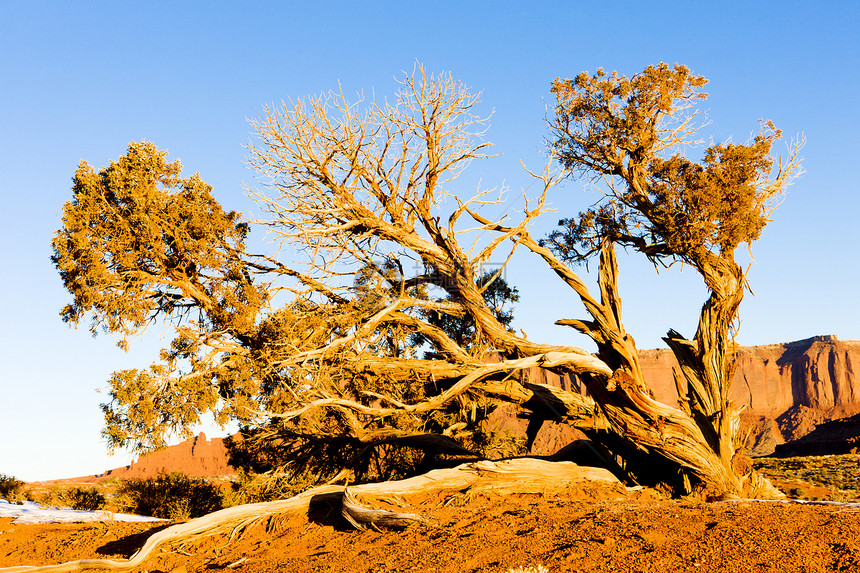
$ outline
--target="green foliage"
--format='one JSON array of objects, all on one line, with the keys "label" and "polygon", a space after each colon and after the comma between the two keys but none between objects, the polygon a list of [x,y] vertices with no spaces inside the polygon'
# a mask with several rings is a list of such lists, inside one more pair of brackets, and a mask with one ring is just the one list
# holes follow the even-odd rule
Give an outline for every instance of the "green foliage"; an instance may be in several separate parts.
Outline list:
[{"label": "green foliage", "polygon": [[491,459],[505,458],[528,455],[529,451],[526,446],[527,440],[527,436],[514,434],[509,430],[503,430],[490,432],[486,431],[477,432],[474,437],[475,449],[481,452],[484,457]]},{"label": "green foliage", "polygon": [[860,501],[860,454],[840,454],[838,455],[808,456],[782,458],[770,457],[753,459],[753,463],[756,469],[768,478],[777,483],[786,484],[783,488],[789,497],[801,499],[812,499],[811,493],[814,488],[828,490],[827,496],[833,501]]},{"label": "green foliage", "polygon": [[[540,176],[544,189],[512,224],[507,215],[494,222],[477,212],[492,202],[482,191],[469,200],[454,196],[452,183],[471,160],[485,157],[484,122],[476,113],[477,96],[447,75],[434,76],[420,68],[401,85],[393,101],[352,104],[334,94],[273,110],[254,124],[258,141],[249,150],[266,190],[253,195],[268,219],[259,222],[280,244],[273,255],[247,253],[245,241],[250,226],[236,213],[223,210],[199,175],[181,178],[180,165],[150,143],[130,143],[126,154],[97,172],[83,161],[74,176],[73,197],[64,207],[63,225],[54,238],[52,259],[73,299],[61,314],[72,325],[91,317],[91,328],[119,335],[121,344],[159,320],[177,335],[151,367],[114,372],[104,408],[108,445],[148,449],[163,446],[170,434],[187,434],[205,413],[249,427],[243,447],[248,469],[325,479],[347,468],[359,479],[402,477],[432,464],[501,447],[505,440],[484,434],[483,422],[501,400],[516,403],[538,415],[586,425],[612,422],[622,435],[644,420],[663,419],[647,409],[630,413],[623,383],[599,398],[620,400],[603,409],[589,397],[567,392],[559,401],[534,392],[521,380],[483,362],[494,351],[512,368],[545,367],[568,373],[588,372],[596,385],[625,362],[637,374],[634,342],[623,330],[614,284],[617,274],[602,275],[600,304],[565,264],[532,239],[528,229],[547,208],[548,191],[560,180],[548,169]],[[600,72],[556,83],[557,121],[553,126],[555,154],[568,169],[611,182],[605,200],[549,237],[549,246],[566,261],[585,259],[608,240],[638,249],[655,260],[690,260],[713,281],[712,291],[741,293],[714,304],[718,328],[732,320],[743,293],[743,276],[721,260],[701,262],[700,257],[756,238],[790,169],[771,182],[769,150],[778,133],[769,123],[751,145],[712,145],[698,163],[677,154],[690,132],[689,121],[675,112],[696,100],[705,81],[682,66],[659,65],[629,79]],[[519,296],[500,276],[479,273],[490,260],[508,261],[520,247],[539,255],[579,296],[594,321],[567,321],[598,343],[599,356],[530,340],[511,330],[510,306]],[[682,447],[655,428],[644,428],[656,453]],[[190,497],[160,503],[178,515],[197,513]],[[709,411],[695,418],[727,429]],[[437,299],[428,295],[433,287],[446,291]],[[702,338],[698,351],[714,357]],[[711,357],[707,372],[723,369]],[[696,443],[714,427],[690,437]],[[667,451],[665,459],[688,459]],[[549,403],[563,405],[563,416]]]},{"label": "green foliage", "polygon": [[[433,307],[424,281],[407,279],[403,267],[415,261],[392,254],[376,258],[362,249],[352,284],[339,278],[327,284],[297,272],[271,257],[246,253],[245,240],[249,228],[238,213],[224,212],[200,177],[182,178],[179,161],[170,162],[151,142],[130,143],[125,155],[98,172],[83,161],[74,176],[73,197],[64,207],[63,227],[54,235],[52,259],[73,299],[61,314],[72,325],[91,317],[91,330],[119,334],[122,344],[157,320],[176,326],[176,337],[151,367],[115,372],[110,379],[109,400],[102,407],[106,422],[104,433],[110,446],[146,450],[163,446],[170,434],[185,434],[208,412],[221,422],[231,419],[259,428],[277,427],[270,463],[248,468],[264,472],[290,462],[292,475],[330,476],[346,466],[361,476],[399,477],[411,473],[437,456],[437,446],[428,442],[424,434],[446,435],[449,447],[464,452],[490,408],[466,395],[427,413],[379,417],[323,408],[289,421],[258,415],[293,411],[315,397],[338,396],[369,409],[377,405],[379,392],[398,402],[416,403],[451,385],[462,360],[476,361],[488,346],[482,330],[456,306],[464,304],[456,286],[438,270],[432,281],[450,294]],[[474,277],[469,280],[478,284],[489,319],[504,331],[512,320],[509,303],[518,300],[517,290],[491,274]],[[416,339],[435,356],[455,354],[459,362],[447,372],[424,372],[407,364],[381,372],[374,364],[417,359]],[[320,350],[352,337],[357,341],[348,352]],[[290,289],[296,296],[275,307],[273,296]]]},{"label": "green foliage", "polygon": [[[197,176],[180,179],[180,161],[166,162],[166,152],[158,151],[152,143],[131,143],[126,155],[98,172],[83,161],[74,176],[73,199],[64,206],[63,229],[53,238],[54,260],[66,288],[74,295],[74,302],[63,309],[64,320],[77,324],[87,312],[92,312],[93,328],[101,324],[106,331],[129,335],[144,327],[156,313],[179,314],[186,312],[190,302],[172,283],[187,281],[201,290],[199,303],[218,295],[227,296],[232,253],[241,249],[248,228],[234,212],[225,213],[212,196],[210,187]],[[244,303],[238,300],[230,301],[237,307]]]},{"label": "green foliage", "polygon": [[582,262],[594,254],[605,239],[636,248],[654,260],[677,259],[696,264],[706,251],[731,254],[739,244],[758,239],[783,185],[778,181],[791,177],[791,169],[780,169],[774,181],[768,180],[774,162],[770,154],[773,144],[782,134],[769,122],[763,122],[760,133],[748,144],[723,143],[706,147],[701,161],[690,160],[680,152],[697,128],[693,123],[697,112],[687,112],[695,101],[708,97],[701,90],[708,80],[691,73],[685,66],[652,65],[630,78],[598,70],[593,76],[583,72],[574,79],[557,79],[551,91],[557,96],[556,116],[551,125],[554,150],[561,163],[573,173],[607,181],[611,189],[595,206],[576,217],[562,219],[545,242],[568,261]]},{"label": "green foliage", "polygon": [[[411,437],[395,437],[380,431],[380,439],[363,441],[341,430],[343,422],[334,414],[316,418],[313,430],[305,430],[302,425],[285,423],[274,420],[262,427],[243,427],[239,437],[229,437],[225,443],[228,449],[230,464],[250,475],[275,475],[278,488],[301,484],[299,489],[328,481],[344,469],[349,470],[352,482],[359,483],[408,478],[433,469],[480,458],[495,458],[526,454],[525,437],[512,435],[508,432],[488,432],[485,427],[485,422],[494,408],[493,404],[476,402],[456,403],[446,410],[435,411],[423,419],[423,424]],[[456,440],[441,441],[437,437],[451,426],[461,428]]]},{"label": "green foliage", "polygon": [[25,482],[19,480],[13,476],[4,474],[0,474],[0,496],[10,503],[15,503],[21,501],[22,492]]},{"label": "green foliage", "polygon": [[798,486],[793,486],[786,489],[786,493],[789,498],[796,499],[806,499],[808,494],[806,489],[802,487]]},{"label": "green foliage", "polygon": [[58,508],[67,507],[68,505],[63,497],[64,491],[63,489],[57,486],[52,486],[48,488],[37,492],[34,491],[30,493],[29,497],[30,501],[34,501],[44,507],[51,508]]},{"label": "green foliage", "polygon": [[118,492],[119,502],[123,511],[167,519],[180,520],[202,516],[222,508],[223,502],[220,487],[203,479],[191,478],[181,473],[175,472],[168,474],[160,474],[154,478],[125,480],[120,484]]},{"label": "green foliage", "polygon": [[[503,327],[509,328],[514,318],[512,304],[519,301],[519,292],[517,288],[508,284],[503,277],[492,271],[485,271],[475,281],[480,289],[483,298],[493,315]],[[480,333],[477,329],[473,318],[468,315],[455,315],[431,310],[427,310],[423,314],[428,323],[442,330],[463,349],[470,351],[480,357],[486,349],[481,343]],[[427,342],[426,337],[418,334],[413,337],[412,342],[417,346]],[[458,302],[456,292],[447,295],[443,301]],[[425,353],[425,359],[436,359],[440,357],[438,353],[431,351]]]},{"label": "green foliage", "polygon": [[[255,286],[241,262],[248,226],[237,212],[225,212],[200,177],[180,178],[180,162],[167,163],[165,154],[149,142],[130,143],[127,154],[98,172],[82,161],[74,177],[73,199],[64,205],[63,227],[54,235],[52,259],[74,301],[62,310],[63,320],[76,325],[89,313],[94,335],[100,325],[104,331],[121,335],[120,345],[158,319],[171,320],[179,329],[171,348],[162,351],[162,362],[147,369],[116,372],[111,380],[110,403],[103,405],[107,421],[105,434],[111,446],[132,445],[141,449],[164,446],[167,432],[185,431],[199,421],[202,413],[225,407],[213,382],[218,373],[165,382],[175,372],[206,359],[221,340],[240,337],[254,329],[257,312],[266,299],[266,291]],[[228,411],[215,412],[222,421]]]},{"label": "green foliage", "polygon": [[[241,440],[232,440],[227,443],[231,465],[242,469],[251,474],[270,474],[286,476],[286,483],[308,484],[313,485],[327,481],[344,469],[350,470],[353,482],[382,481],[407,477],[416,474],[435,454],[425,453],[422,449],[387,440],[364,442],[342,431],[342,422],[329,415],[324,427],[316,426],[324,432],[306,430],[301,426],[273,421],[264,427],[244,428]],[[284,485],[276,483],[278,488]]]}]

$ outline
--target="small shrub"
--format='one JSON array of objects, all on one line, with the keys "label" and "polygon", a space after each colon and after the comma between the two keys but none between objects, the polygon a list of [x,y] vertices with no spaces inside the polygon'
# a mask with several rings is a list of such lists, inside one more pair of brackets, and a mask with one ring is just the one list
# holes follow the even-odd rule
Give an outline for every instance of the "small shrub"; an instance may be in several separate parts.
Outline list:
[{"label": "small shrub", "polygon": [[790,498],[795,499],[805,499],[807,495],[807,491],[803,488],[798,486],[796,487],[791,487],[786,490],[786,492]]},{"label": "small shrub", "polygon": [[167,518],[176,521],[186,521],[192,517],[190,500],[186,498],[178,498],[173,500],[168,501],[164,509]]},{"label": "small shrub", "polygon": [[37,503],[44,508],[69,509],[91,511],[105,510],[107,506],[107,499],[98,487],[77,487],[64,489],[56,486],[36,491],[27,491],[27,499]]},{"label": "small shrub", "polygon": [[77,487],[63,492],[60,495],[61,500],[70,508],[78,510],[96,511],[104,509],[106,505],[106,498],[96,487],[86,488]]},{"label": "small shrub", "polygon": [[251,503],[266,502],[290,498],[316,485],[316,479],[312,476],[305,474],[294,476],[282,473],[267,473],[259,474],[240,470],[239,477],[232,485],[232,490],[224,496],[224,506],[233,506]]},{"label": "small shrub", "polygon": [[61,489],[57,487],[50,487],[50,488],[41,492],[37,495],[33,495],[31,501],[37,502],[40,505],[45,508],[60,508],[64,506],[65,502],[63,498],[63,493]]},{"label": "small shrub", "polygon": [[23,490],[24,482],[10,475],[0,474],[0,497],[4,498],[10,503],[20,503]]},{"label": "small shrub", "polygon": [[181,473],[175,472],[170,474],[160,474],[154,478],[125,480],[119,487],[119,504],[123,511],[167,519],[181,520],[201,516],[220,509],[223,505],[222,495],[219,487],[202,479],[191,478]]}]

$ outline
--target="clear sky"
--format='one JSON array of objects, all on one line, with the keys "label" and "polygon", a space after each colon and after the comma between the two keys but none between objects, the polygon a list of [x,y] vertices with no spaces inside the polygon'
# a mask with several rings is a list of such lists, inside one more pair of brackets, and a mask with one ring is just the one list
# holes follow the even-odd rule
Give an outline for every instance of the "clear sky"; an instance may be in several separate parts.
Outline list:
[{"label": "clear sky", "polygon": [[[857,95],[860,91],[860,4],[854,1],[779,2],[505,2],[201,2],[179,1],[115,2],[0,0],[0,301],[0,471],[29,481],[91,474],[130,462],[126,452],[109,459],[100,435],[102,388],[113,370],[149,365],[167,332],[151,331],[127,354],[114,347],[115,339],[69,328],[59,319],[59,310],[69,299],[49,259],[51,235],[59,228],[62,204],[71,197],[70,180],[81,158],[98,169],[123,154],[130,140],[149,140],[182,161],[186,174],[199,172],[226,208],[255,212],[243,188],[257,184],[245,161],[251,119],[259,116],[264,103],[300,98],[342,85],[345,93],[392,94],[398,77],[420,60],[431,71],[451,71],[457,79],[483,92],[483,110],[494,112],[488,136],[500,157],[473,164],[469,174],[488,187],[506,184],[515,198],[527,182],[519,163],[539,169],[543,163],[550,81],[600,67],[631,75],[656,62],[681,63],[710,79],[705,107],[712,123],[703,134],[718,140],[746,141],[762,117],[772,119],[787,136],[805,135],[804,176],[789,191],[761,240],[753,246],[754,262],[749,274],[753,290],[741,308],[740,344],[771,344],[825,333],[860,340],[860,251]],[[691,336],[706,292],[691,269],[666,269],[658,276],[641,260],[621,258],[626,325],[642,349],[663,346],[660,338],[670,327]],[[571,293],[527,257],[516,260],[506,276],[523,294],[515,323],[533,339],[588,344],[552,322],[559,318],[581,316]],[[588,205],[579,183],[570,181],[552,198],[561,215],[572,214]],[[545,234],[557,218],[554,214],[535,233]]]}]

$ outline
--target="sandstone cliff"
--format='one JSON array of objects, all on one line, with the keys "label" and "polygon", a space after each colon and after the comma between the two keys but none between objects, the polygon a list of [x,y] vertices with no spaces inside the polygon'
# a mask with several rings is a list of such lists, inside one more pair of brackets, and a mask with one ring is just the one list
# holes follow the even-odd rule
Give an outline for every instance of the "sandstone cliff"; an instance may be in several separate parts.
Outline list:
[{"label": "sandstone cliff", "polygon": [[[775,418],[795,406],[799,405],[818,410],[839,412],[841,408],[851,408],[860,403],[860,341],[840,341],[834,336],[817,336],[804,340],[780,344],[740,348],[736,355],[737,368],[733,382],[732,397],[737,403],[746,405],[750,411]],[[641,350],[640,355],[646,377],[660,400],[670,403],[676,398],[671,369],[676,363],[670,350]]]},{"label": "sandstone cliff", "polygon": [[[834,336],[817,336],[812,338],[788,343],[739,348],[735,358],[737,365],[731,396],[737,403],[747,406],[742,420],[750,435],[747,448],[756,456],[772,453],[776,445],[799,438],[814,430],[817,424],[860,413],[860,341],[840,341]],[[667,349],[639,351],[644,373],[658,400],[673,406],[678,402],[672,370],[677,364],[671,351]],[[565,430],[548,423],[538,435],[533,451],[543,454],[555,447]],[[554,383],[566,388],[577,387],[571,380],[558,377],[547,379],[545,374],[540,381]]]},{"label": "sandstone cliff", "polygon": [[811,432],[794,441],[775,446],[774,457],[787,457],[817,455],[850,454],[860,453],[860,414],[851,417],[829,421],[819,425]]},{"label": "sandstone cliff", "polygon": [[56,480],[44,483],[64,484],[99,483],[114,479],[145,479],[163,473],[181,472],[191,477],[215,477],[235,474],[236,470],[227,463],[228,456],[224,438],[209,438],[201,432],[198,436],[169,447],[142,455],[128,466],[113,469],[96,475]]},{"label": "sandstone cliff", "polygon": [[108,471],[96,477],[102,480],[118,478],[124,479],[145,478],[162,473],[181,472],[191,477],[207,477],[234,474],[235,470],[227,464],[227,452],[223,438],[208,439],[203,432],[195,437],[173,446],[149,453],[141,455],[139,459],[126,467]]}]

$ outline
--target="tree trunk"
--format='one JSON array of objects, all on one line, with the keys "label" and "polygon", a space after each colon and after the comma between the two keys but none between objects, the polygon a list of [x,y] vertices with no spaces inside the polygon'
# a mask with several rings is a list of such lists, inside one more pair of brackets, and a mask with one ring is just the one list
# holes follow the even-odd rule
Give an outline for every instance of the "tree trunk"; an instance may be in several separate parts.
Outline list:
[{"label": "tree trunk", "polygon": [[[733,273],[712,275],[722,280],[704,307],[695,341],[685,341],[673,332],[667,340],[677,356],[687,383],[686,394],[678,381],[681,410],[658,402],[642,373],[634,341],[625,331],[621,319],[621,304],[617,289],[618,269],[613,246],[607,241],[601,250],[599,273],[601,300],[590,308],[594,321],[563,320],[558,323],[574,327],[588,335],[598,344],[598,357],[614,370],[609,378],[591,375],[580,376],[619,439],[602,432],[591,432],[590,436],[627,460],[627,469],[636,475],[653,478],[689,494],[691,476],[709,495],[747,495],[753,490],[768,496],[776,493],[757,477],[744,483],[742,476],[752,470],[735,457],[739,418],[737,408],[728,398],[733,367],[726,358],[729,325],[734,316],[743,293],[742,276]],[[654,469],[661,465],[654,455],[675,466],[675,472]],[[679,481],[673,483],[673,476],[680,475]]]},{"label": "tree trunk", "polygon": [[664,339],[672,350],[680,366],[680,373],[675,370],[675,378],[682,408],[693,417],[726,470],[735,473],[749,473],[749,462],[737,454],[742,447],[739,434],[740,410],[729,397],[735,369],[730,346],[730,328],[743,298],[745,281],[742,270],[734,261],[712,255],[698,266],[712,294],[702,309],[695,338],[690,342],[672,329]]}]

